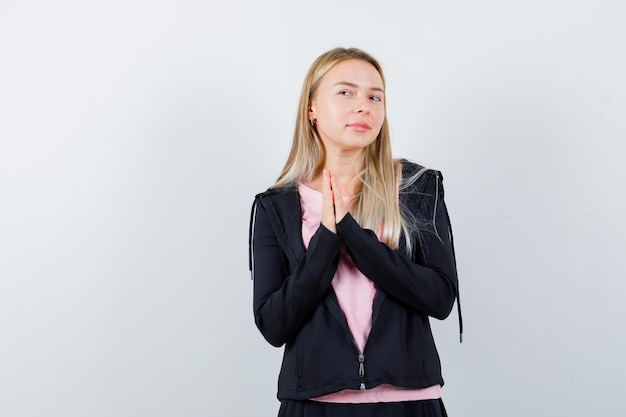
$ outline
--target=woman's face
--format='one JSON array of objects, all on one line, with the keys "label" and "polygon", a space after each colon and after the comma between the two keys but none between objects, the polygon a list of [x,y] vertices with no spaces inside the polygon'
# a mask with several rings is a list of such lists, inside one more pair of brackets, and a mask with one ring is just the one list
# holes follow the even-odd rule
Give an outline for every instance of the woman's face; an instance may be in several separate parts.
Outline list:
[{"label": "woman's face", "polygon": [[357,59],[350,59],[341,62],[332,67],[323,77],[310,103],[309,118],[316,121],[316,128],[327,152],[340,153],[362,150],[374,141],[380,132],[385,116],[384,91],[382,79],[375,67],[365,61]]}]

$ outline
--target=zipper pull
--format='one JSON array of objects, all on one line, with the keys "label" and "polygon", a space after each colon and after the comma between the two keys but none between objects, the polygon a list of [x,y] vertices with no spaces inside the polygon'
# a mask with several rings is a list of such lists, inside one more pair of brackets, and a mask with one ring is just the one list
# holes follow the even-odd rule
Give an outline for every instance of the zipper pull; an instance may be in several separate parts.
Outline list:
[{"label": "zipper pull", "polygon": [[361,380],[360,388],[361,390],[365,390],[366,389],[365,384],[363,381],[364,375],[364,354],[363,356],[362,354],[358,356],[359,366],[359,377],[360,377],[362,381]]}]

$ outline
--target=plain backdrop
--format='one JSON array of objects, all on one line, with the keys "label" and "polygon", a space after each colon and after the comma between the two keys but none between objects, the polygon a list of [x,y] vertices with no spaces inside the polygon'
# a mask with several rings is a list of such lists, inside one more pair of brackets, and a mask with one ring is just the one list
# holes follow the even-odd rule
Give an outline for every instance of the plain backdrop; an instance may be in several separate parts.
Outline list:
[{"label": "plain backdrop", "polygon": [[450,416],[623,416],[624,361],[624,202],[626,142],[626,7],[622,1],[508,0],[448,1],[187,1],[0,1],[0,417],[273,416],[277,414],[276,383],[282,351],[267,344],[253,324],[248,253],[248,225],[253,196],[271,184],[284,164],[291,141],[298,96],[306,70],[320,53],[337,46],[359,46],[381,60],[387,79],[388,112],[395,154],[442,171],[455,237],[465,325],[465,343],[459,344],[456,314],[433,325],[443,363],[444,397]]}]

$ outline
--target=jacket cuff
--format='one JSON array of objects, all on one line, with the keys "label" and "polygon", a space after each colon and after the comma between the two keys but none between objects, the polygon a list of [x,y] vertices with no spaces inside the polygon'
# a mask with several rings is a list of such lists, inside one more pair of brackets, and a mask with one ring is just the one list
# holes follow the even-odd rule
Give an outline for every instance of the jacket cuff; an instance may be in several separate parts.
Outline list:
[{"label": "jacket cuff", "polygon": [[347,213],[341,221],[336,225],[338,234],[342,236],[348,236],[352,235],[356,233],[361,233],[364,231],[369,231],[369,229],[363,229],[352,216],[350,213]]}]

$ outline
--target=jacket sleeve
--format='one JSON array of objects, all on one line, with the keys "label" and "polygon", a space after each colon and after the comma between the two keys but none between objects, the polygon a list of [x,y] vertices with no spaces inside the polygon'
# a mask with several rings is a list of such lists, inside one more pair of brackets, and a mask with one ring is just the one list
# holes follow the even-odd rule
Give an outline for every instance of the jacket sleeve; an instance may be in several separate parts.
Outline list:
[{"label": "jacket sleeve", "polygon": [[329,288],[337,267],[342,238],[322,226],[316,232],[311,239],[305,254],[293,268],[284,252],[277,234],[273,227],[267,211],[260,202],[257,206],[253,230],[253,272],[254,284],[253,307],[256,325],[267,341],[277,348],[295,337],[299,330],[322,300]]},{"label": "jacket sleeve", "polygon": [[380,241],[373,231],[361,228],[351,215],[346,215],[337,226],[339,234],[343,237],[345,243],[356,267],[382,290],[408,307],[442,320],[448,316],[454,304],[458,285],[455,260],[447,211],[443,198],[443,189],[440,174],[427,173],[425,179],[425,190],[420,192],[420,203],[414,199],[409,199],[412,204],[411,210],[419,210],[418,216],[430,221],[431,226],[420,230],[420,238],[416,244],[412,260],[407,258],[401,251],[392,249]]}]

